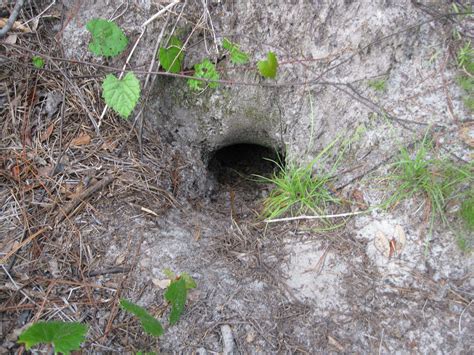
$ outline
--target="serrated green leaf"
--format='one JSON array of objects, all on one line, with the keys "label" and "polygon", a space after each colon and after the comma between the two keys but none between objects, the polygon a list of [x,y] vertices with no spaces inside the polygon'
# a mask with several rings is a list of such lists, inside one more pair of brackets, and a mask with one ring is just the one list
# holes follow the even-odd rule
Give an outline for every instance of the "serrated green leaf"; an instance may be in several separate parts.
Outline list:
[{"label": "serrated green leaf", "polygon": [[[206,59],[199,63],[194,66],[195,72],[193,76],[197,78],[212,80],[219,80],[219,75],[214,64],[208,59]],[[188,79],[188,84],[190,88],[198,91],[203,89],[203,84],[207,82],[199,80],[192,79]],[[219,83],[212,81],[206,83],[211,88],[215,88],[219,86]]]},{"label": "serrated green leaf", "polygon": [[182,274],[181,272],[180,278],[184,279],[185,281],[186,290],[187,289],[192,289],[197,287],[197,285],[195,281],[188,273],[184,272]]},{"label": "serrated green leaf", "polygon": [[103,91],[102,95],[107,105],[111,107],[115,111],[124,118],[128,118],[135,107],[140,97],[140,82],[132,72],[128,72],[123,79],[120,80],[112,74],[107,75],[102,85]]},{"label": "serrated green leaf", "polygon": [[275,78],[277,73],[278,63],[276,55],[272,52],[269,52],[267,56],[267,60],[263,60],[258,62],[257,65],[260,73],[263,77],[268,78]]},{"label": "serrated green leaf", "polygon": [[184,58],[184,53],[182,50],[182,43],[176,36],[172,36],[167,47],[160,47],[159,52],[159,58],[161,66],[167,71],[173,73],[179,73],[181,70],[182,62]]},{"label": "serrated green leaf", "polygon": [[39,69],[43,68],[45,63],[43,58],[39,56],[33,56],[32,58],[32,62],[35,67]]},{"label": "serrated green leaf", "polygon": [[140,321],[145,332],[158,337],[163,335],[164,331],[162,326],[160,322],[146,311],[145,309],[125,299],[121,299],[120,304],[123,309],[137,316]]},{"label": "serrated green leaf", "polygon": [[224,49],[228,50],[230,55],[230,61],[234,64],[244,64],[248,62],[249,58],[248,54],[240,50],[239,46],[236,44],[230,41],[226,38],[224,38],[223,43],[222,45]]},{"label": "serrated green leaf", "polygon": [[128,39],[120,28],[114,22],[103,19],[92,19],[87,23],[86,27],[92,36],[92,40],[89,45],[89,50],[93,53],[100,56],[111,57],[119,55],[127,47]]},{"label": "serrated green leaf", "polygon": [[187,297],[187,293],[186,282],[184,278],[179,279],[171,282],[166,291],[165,296],[166,300],[171,303],[172,307],[169,319],[170,325],[174,325],[179,319],[184,310],[185,305]]},{"label": "serrated green leaf", "polygon": [[51,321],[47,322],[39,322],[34,324],[27,329],[19,336],[18,343],[24,344],[27,350],[38,344],[49,344],[53,345],[55,354],[61,353],[66,354],[70,354],[71,351],[80,349],[80,345],[85,341],[85,336],[88,330],[86,325],[80,323],[70,322]]}]

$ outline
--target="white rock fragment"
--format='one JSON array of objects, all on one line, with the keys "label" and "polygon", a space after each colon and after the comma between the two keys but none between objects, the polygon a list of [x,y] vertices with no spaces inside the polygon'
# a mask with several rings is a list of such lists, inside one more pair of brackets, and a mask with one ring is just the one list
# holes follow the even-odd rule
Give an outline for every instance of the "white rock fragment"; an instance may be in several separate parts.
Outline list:
[{"label": "white rock fragment", "polygon": [[229,355],[234,354],[234,345],[235,345],[232,333],[232,331],[229,325],[223,325],[221,326],[221,330],[223,345],[223,355]]}]

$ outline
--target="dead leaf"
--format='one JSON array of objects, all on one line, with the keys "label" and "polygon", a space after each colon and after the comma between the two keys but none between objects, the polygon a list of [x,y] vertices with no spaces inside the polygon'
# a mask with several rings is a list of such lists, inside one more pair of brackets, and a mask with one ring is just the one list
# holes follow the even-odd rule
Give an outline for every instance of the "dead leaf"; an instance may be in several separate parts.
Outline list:
[{"label": "dead leaf", "polygon": [[53,166],[51,165],[46,165],[48,166],[44,166],[37,169],[37,174],[41,177],[48,177],[51,172],[53,168]]},{"label": "dead leaf", "polygon": [[328,335],[328,344],[331,345],[337,349],[341,352],[345,351],[344,350],[344,348],[337,340],[332,337]]},{"label": "dead leaf", "polygon": [[11,34],[9,35],[8,35],[4,41],[4,43],[9,44],[16,44],[18,37],[18,35],[16,34]]},{"label": "dead leaf", "polygon": [[463,126],[459,132],[462,139],[465,143],[471,147],[474,147],[474,125],[473,123],[469,123],[464,125]]},{"label": "dead leaf", "polygon": [[383,255],[388,258],[389,258],[390,254],[390,243],[388,239],[384,234],[383,232],[379,231],[377,231],[374,241],[374,244],[377,250]]},{"label": "dead leaf", "polygon": [[351,194],[352,199],[356,202],[359,208],[363,209],[367,209],[368,207],[366,202],[365,201],[362,191],[361,191],[358,189],[354,189]]},{"label": "dead leaf", "polygon": [[87,145],[91,142],[91,138],[88,134],[84,133],[75,138],[71,141],[71,146],[78,146]]},{"label": "dead leaf", "polygon": [[18,181],[19,181],[20,175],[20,167],[18,165],[14,165],[11,169],[12,176]]},{"label": "dead leaf", "polygon": [[396,251],[399,255],[404,248],[406,243],[406,235],[404,231],[402,226],[398,225],[395,226],[394,237],[396,241]]},{"label": "dead leaf", "polygon": [[161,289],[165,289],[170,285],[171,281],[170,279],[165,279],[161,280],[157,279],[152,279],[153,284]]},{"label": "dead leaf", "polygon": [[54,129],[54,123],[51,123],[47,129],[47,130],[42,133],[40,137],[40,142],[43,142],[47,140],[51,135]]},{"label": "dead leaf", "polygon": [[[17,21],[15,21],[11,29],[25,33],[30,33],[31,31],[29,28],[21,24],[21,22]],[[3,28],[6,24],[8,20],[9,19],[4,18],[0,18],[0,28]]]},{"label": "dead leaf", "polygon": [[116,141],[104,141],[104,142],[101,147],[101,149],[111,152],[116,149],[117,143]]}]

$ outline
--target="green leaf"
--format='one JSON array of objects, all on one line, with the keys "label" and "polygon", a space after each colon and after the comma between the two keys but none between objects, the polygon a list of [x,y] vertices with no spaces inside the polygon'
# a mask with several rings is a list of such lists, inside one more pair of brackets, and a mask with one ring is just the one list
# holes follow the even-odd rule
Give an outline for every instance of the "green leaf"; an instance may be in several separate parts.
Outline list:
[{"label": "green leaf", "polygon": [[171,282],[166,291],[165,296],[166,300],[171,303],[172,307],[169,319],[170,325],[174,325],[179,319],[184,310],[185,305],[187,297],[186,281],[183,277],[179,279]]},{"label": "green leaf", "polygon": [[87,23],[86,27],[92,36],[92,40],[89,46],[89,50],[96,55],[108,57],[116,56],[123,52],[127,46],[128,40],[121,29],[112,21],[108,21],[104,19],[92,19]]},{"label": "green leaf", "polygon": [[43,58],[39,56],[33,56],[32,58],[32,62],[35,67],[39,69],[43,68],[45,63]]},{"label": "green leaf", "polygon": [[133,314],[138,317],[140,321],[145,332],[158,337],[163,335],[164,331],[162,326],[160,322],[151,315],[143,308],[125,299],[121,299],[120,304],[123,309]]},{"label": "green leaf", "polygon": [[80,345],[85,341],[85,336],[89,328],[85,324],[70,322],[50,321],[48,322],[39,322],[34,324],[27,329],[19,336],[18,343],[24,343],[27,350],[38,344],[49,344],[53,345],[55,354],[61,353],[66,354],[70,354],[71,351],[80,349]]},{"label": "green leaf", "polygon": [[123,79],[120,80],[112,74],[107,75],[102,85],[103,91],[102,95],[107,105],[111,107],[115,111],[124,118],[128,118],[135,107],[140,97],[140,82],[132,72],[128,72]]},{"label": "green leaf", "polygon": [[[210,80],[219,80],[219,75],[214,64],[208,59],[206,59],[199,63],[194,66],[195,72],[193,77],[200,78]],[[204,81],[192,79],[188,79],[188,85],[190,88],[198,91],[203,89],[203,85]],[[215,88],[219,86],[219,83],[211,81],[206,84],[211,88]]]},{"label": "green leaf", "polygon": [[225,38],[224,38],[222,46],[227,50],[229,51],[230,55],[230,61],[234,64],[244,64],[248,62],[249,58],[248,54],[240,50],[238,45],[232,42]]},{"label": "green leaf", "polygon": [[275,78],[276,76],[278,65],[277,57],[276,56],[273,52],[269,52],[267,56],[267,60],[263,60],[258,62],[257,65],[260,73],[263,77],[268,78]]},{"label": "green leaf", "polygon": [[173,73],[179,73],[181,70],[182,62],[184,58],[184,53],[182,50],[182,43],[176,36],[172,36],[167,47],[160,47],[159,52],[159,58],[161,66],[167,71]]}]

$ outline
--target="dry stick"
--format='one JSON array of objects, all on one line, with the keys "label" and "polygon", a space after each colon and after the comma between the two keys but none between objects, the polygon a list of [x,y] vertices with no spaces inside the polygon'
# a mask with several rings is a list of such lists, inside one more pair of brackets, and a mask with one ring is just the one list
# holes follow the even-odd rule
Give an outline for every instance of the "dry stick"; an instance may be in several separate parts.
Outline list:
[{"label": "dry stick", "polygon": [[374,209],[366,209],[368,210],[354,212],[338,214],[328,215],[306,216],[306,215],[294,217],[289,217],[277,219],[267,220],[264,221],[267,223],[272,223],[290,221],[300,220],[317,219],[335,218],[352,216],[357,215],[368,213],[372,211]]},{"label": "dry stick", "polygon": [[24,246],[29,243],[34,239],[43,234],[45,231],[53,229],[49,226],[46,226],[31,235],[26,239],[22,242],[18,244],[0,260],[0,264],[5,264],[10,257],[12,256],[19,250]]},{"label": "dry stick", "polygon": [[12,27],[16,20],[23,5],[24,1],[25,0],[17,0],[14,8],[6,24],[0,31],[0,38],[4,37],[7,33]]},{"label": "dry stick", "polygon": [[88,188],[81,193],[77,196],[63,209],[57,214],[54,224],[56,227],[60,223],[82,202],[91,195],[96,192],[102,189],[112,182],[116,177],[109,175],[111,176],[107,176],[98,182]]},{"label": "dry stick", "polygon": [[169,10],[180,2],[180,0],[175,0],[175,1],[171,3],[159,11],[142,24],[142,27],[145,27],[154,20]]}]

